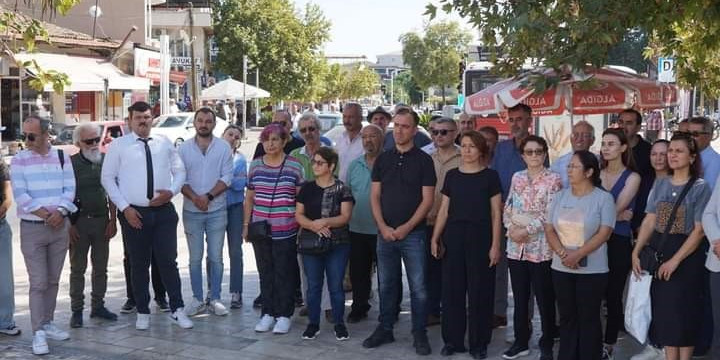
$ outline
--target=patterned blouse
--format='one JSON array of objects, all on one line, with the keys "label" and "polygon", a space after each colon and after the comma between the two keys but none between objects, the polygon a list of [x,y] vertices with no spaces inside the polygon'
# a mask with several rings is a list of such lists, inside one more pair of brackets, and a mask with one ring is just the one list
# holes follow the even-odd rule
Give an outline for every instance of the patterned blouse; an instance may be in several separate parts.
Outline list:
[{"label": "patterned blouse", "polygon": [[531,180],[526,169],[516,172],[512,178],[508,197],[505,205],[503,217],[504,227],[508,228],[514,224],[524,226],[530,235],[527,243],[517,243],[507,238],[507,258],[515,260],[523,260],[533,262],[539,262],[551,260],[552,256],[552,251],[546,240],[544,232],[544,225],[547,212],[555,194],[561,190],[562,184],[560,175],[546,168],[539,173],[535,179]]}]

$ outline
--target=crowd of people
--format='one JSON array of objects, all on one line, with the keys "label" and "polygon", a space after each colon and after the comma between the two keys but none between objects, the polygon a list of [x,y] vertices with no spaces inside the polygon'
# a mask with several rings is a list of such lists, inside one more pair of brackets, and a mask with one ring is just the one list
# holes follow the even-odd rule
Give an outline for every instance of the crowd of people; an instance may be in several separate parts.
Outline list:
[{"label": "crowd of people", "polygon": [[[48,145],[48,120],[32,115],[22,123],[27,149],[14,156],[9,169],[0,163],[0,334],[19,335],[14,319],[11,229],[4,218],[14,198],[20,220],[20,243],[28,274],[34,354],[49,353],[47,339],[64,340],[71,336],[53,322],[61,270],[69,249],[70,261],[71,328],[83,327],[84,282],[89,256],[92,267],[90,317],[114,322],[119,317],[104,306],[110,238],[116,236],[118,219],[123,242],[127,298],[120,313],[136,313],[136,330],[150,329],[150,279],[157,308],[183,329],[193,328],[191,317],[206,312],[222,317],[230,312],[222,300],[223,252],[226,237],[230,262],[230,309],[243,307],[243,241],[252,243],[260,281],[260,293],[253,303],[261,312],[254,331],[287,334],[297,307],[308,320],[302,339],[313,340],[320,330],[323,312],[338,342],[350,338],[348,325],[368,320],[375,271],[379,306],[378,326],[361,344],[368,349],[392,342],[403,296],[403,266],[409,287],[413,346],[418,356],[432,353],[426,327],[441,323],[444,356],[467,352],[475,359],[486,359],[493,328],[507,325],[508,283],[513,293],[514,342],[501,355],[508,360],[530,355],[533,313],[540,312],[539,359],[554,360],[555,341],[559,360],[611,359],[624,323],[623,295],[629,278],[644,271],[639,255],[647,245],[662,255],[651,286],[652,320],[648,345],[632,359],[690,360],[694,353],[720,355],[720,306],[720,268],[720,190],[713,192],[720,169],[720,156],[711,147],[712,124],[707,118],[695,117],[685,121],[671,139],[648,143],[638,133],[643,117],[632,108],[619,114],[619,127],[603,130],[598,155],[591,152],[596,130],[585,120],[572,124],[571,151],[549,164],[548,142],[530,133],[532,109],[522,104],[506,110],[512,138],[500,141],[494,127],[476,128],[475,118],[463,114],[460,121],[437,116],[429,123],[430,140],[418,134],[419,117],[410,107],[397,107],[392,115],[381,107],[369,113],[364,128],[361,105],[348,102],[341,111],[345,129],[332,147],[322,145],[318,116],[306,111],[297,121],[295,134],[289,112],[275,111],[272,123],[262,130],[258,147],[250,161],[238,150],[244,134],[242,128],[230,124],[220,138],[213,136],[217,113],[206,107],[195,111],[195,137],[176,148],[166,137],[151,135],[152,107],[139,101],[128,108],[131,133],[115,140],[104,155],[99,152],[99,128],[90,122],[76,126],[73,141],[80,151],[72,156]],[[187,306],[183,299],[177,263],[177,229],[180,217],[171,200],[182,193],[182,221],[189,252],[188,263],[192,296]],[[352,287],[352,307],[345,317],[345,285]]]}]

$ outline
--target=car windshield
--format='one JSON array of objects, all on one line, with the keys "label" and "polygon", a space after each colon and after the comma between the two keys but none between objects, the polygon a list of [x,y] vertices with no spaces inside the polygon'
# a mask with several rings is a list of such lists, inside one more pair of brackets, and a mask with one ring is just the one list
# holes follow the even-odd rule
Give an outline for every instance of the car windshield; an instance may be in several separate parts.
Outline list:
[{"label": "car windshield", "polygon": [[327,132],[338,124],[341,123],[340,118],[339,116],[335,116],[319,115],[318,117],[321,127],[320,132],[323,133]]},{"label": "car windshield", "polygon": [[186,119],[185,117],[173,116],[168,116],[163,122],[162,120],[158,126],[159,127],[165,128],[170,127],[176,127],[184,125]]}]

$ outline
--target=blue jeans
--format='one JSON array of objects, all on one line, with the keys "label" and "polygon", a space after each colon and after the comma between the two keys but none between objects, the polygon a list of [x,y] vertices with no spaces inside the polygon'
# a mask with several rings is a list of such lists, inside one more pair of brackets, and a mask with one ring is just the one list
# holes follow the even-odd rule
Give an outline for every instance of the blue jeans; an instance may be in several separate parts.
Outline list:
[{"label": "blue jeans", "polygon": [[227,211],[227,218],[228,220],[226,229],[227,235],[228,249],[230,261],[230,277],[229,292],[242,295],[243,287],[243,268],[244,268],[242,247],[243,241],[242,237],[244,213],[242,202],[228,206]]},{"label": "blue jeans", "polygon": [[424,228],[417,228],[404,239],[396,241],[387,241],[378,233],[377,252],[377,259],[380,305],[380,325],[386,330],[392,330],[397,318],[398,309],[397,294],[402,288],[401,269],[401,259],[404,264],[410,289],[412,325],[413,333],[425,332],[427,311],[427,292],[425,282],[425,272],[427,260],[426,249],[426,234]]},{"label": "blue jeans", "polygon": [[204,301],[202,274],[202,260],[204,252],[205,242],[207,242],[207,261],[209,265],[209,282],[210,300],[219,300],[223,273],[223,253],[224,235],[227,223],[227,213],[226,209],[222,209],[207,213],[183,211],[183,221],[189,249],[189,267],[193,297],[200,301]]},{"label": "blue jeans", "polygon": [[325,254],[319,255],[302,255],[303,264],[307,279],[306,299],[309,319],[309,324],[319,324],[320,320],[322,291],[324,281],[324,277],[327,277],[327,285],[330,297],[333,316],[335,325],[344,323],[344,308],[345,296],[343,288],[343,280],[346,266],[348,262],[350,250],[350,243],[336,244],[331,251]]},{"label": "blue jeans", "polygon": [[0,222],[0,329],[4,329],[9,328],[15,325],[14,318],[15,305],[14,300],[14,284],[12,258],[12,232],[10,227],[5,219],[1,219]]}]

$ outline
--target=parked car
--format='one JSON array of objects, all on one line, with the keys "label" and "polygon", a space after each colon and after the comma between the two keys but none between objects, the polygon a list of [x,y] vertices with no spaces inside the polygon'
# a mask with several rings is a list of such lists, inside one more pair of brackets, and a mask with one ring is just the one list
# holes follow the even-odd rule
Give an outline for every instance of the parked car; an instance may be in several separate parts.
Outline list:
[{"label": "parked car", "polygon": [[[127,126],[124,121],[104,121],[100,122],[93,122],[101,128],[101,134],[100,151],[105,154],[109,145],[114,139],[120,137],[129,132]],[[70,155],[72,155],[78,152],[79,148],[73,144],[73,133],[75,129],[79,124],[70,124],[62,127],[62,129],[52,141],[52,144],[61,149]]]},{"label": "parked car", "polygon": [[321,135],[323,135],[338,125],[343,126],[342,113],[321,113],[317,115],[322,128],[320,129]]},{"label": "parked car", "polygon": [[[195,130],[193,124],[194,112],[182,112],[180,113],[168,114],[157,117],[153,122],[153,127],[151,130],[151,134],[155,134],[164,135],[174,142],[175,146],[178,146],[186,140],[195,136]],[[216,136],[220,137],[228,125],[228,122],[217,116],[216,126],[212,133]]]}]

